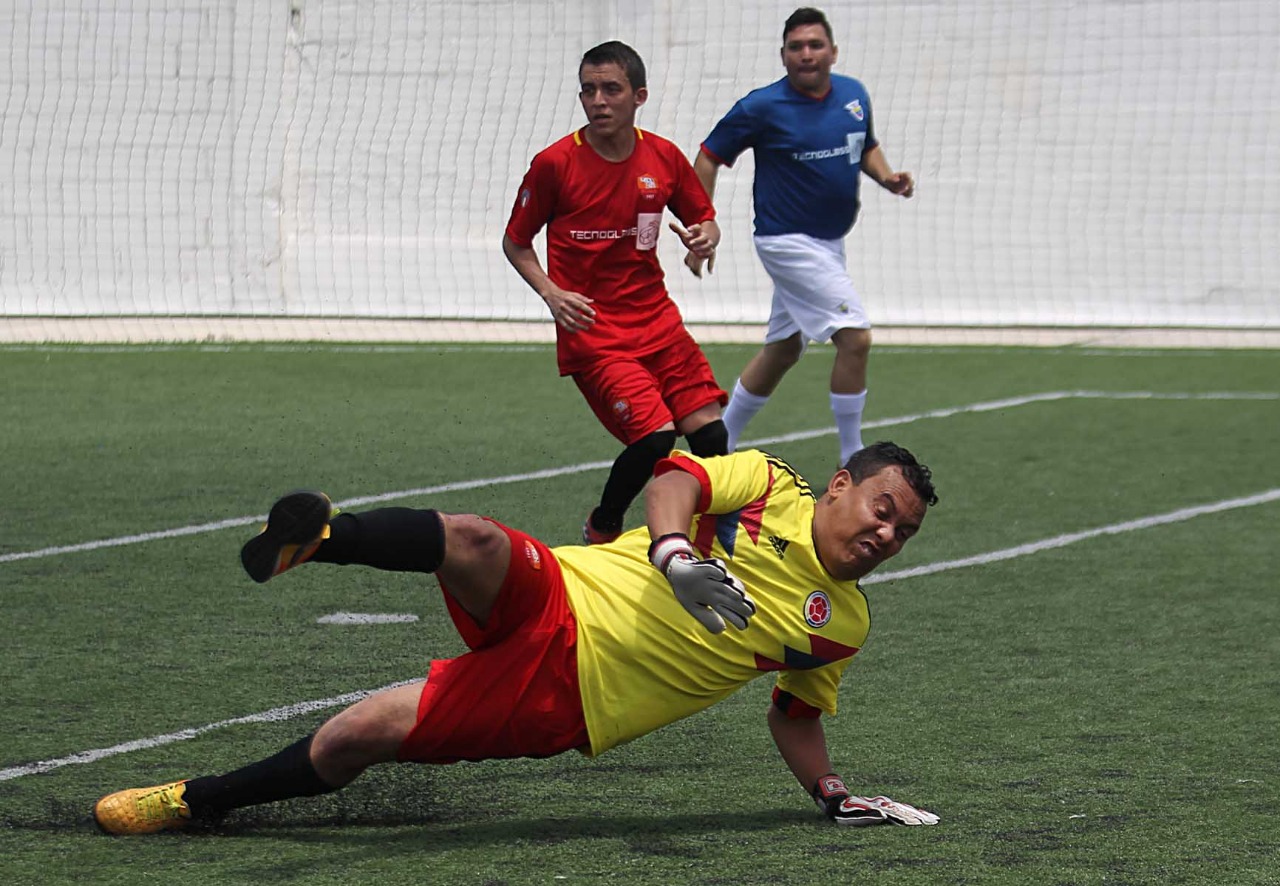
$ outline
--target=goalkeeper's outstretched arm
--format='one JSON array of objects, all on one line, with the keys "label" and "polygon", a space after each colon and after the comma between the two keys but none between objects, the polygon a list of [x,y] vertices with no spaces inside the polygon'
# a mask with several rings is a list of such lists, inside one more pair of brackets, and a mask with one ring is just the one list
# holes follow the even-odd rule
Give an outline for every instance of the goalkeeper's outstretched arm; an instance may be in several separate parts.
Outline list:
[{"label": "goalkeeper's outstretched arm", "polygon": [[[803,703],[789,705],[781,703],[777,693],[767,715],[771,733],[784,760],[802,786],[808,791],[825,816],[838,824],[861,825],[884,824],[888,820],[881,810],[871,808],[869,804],[850,802],[862,798],[852,798],[842,779],[832,769],[823,726],[816,712]],[[787,707],[799,707],[802,712],[797,717]]]},{"label": "goalkeeper's outstretched arm", "polygon": [[791,717],[775,703],[770,703],[767,718],[772,736],[785,762],[806,791],[811,791],[819,778],[832,772],[832,766],[821,720],[815,717]]},{"label": "goalkeeper's outstretched arm", "polygon": [[[775,694],[775,702],[769,707],[768,718],[771,733],[786,763],[826,817],[837,824],[855,826],[886,824],[907,825],[936,825],[940,817],[930,812],[883,796],[865,797],[852,795],[840,776],[832,771],[823,725],[810,709],[799,716],[792,716]],[[797,706],[802,710],[809,707],[801,703]]]}]

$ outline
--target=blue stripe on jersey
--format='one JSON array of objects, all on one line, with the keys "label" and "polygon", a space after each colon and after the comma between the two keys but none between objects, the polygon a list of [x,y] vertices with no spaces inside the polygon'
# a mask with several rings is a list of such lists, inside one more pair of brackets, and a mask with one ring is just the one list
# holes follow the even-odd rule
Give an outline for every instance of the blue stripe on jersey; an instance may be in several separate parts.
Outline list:
[{"label": "blue stripe on jersey", "polygon": [[737,532],[740,522],[741,509],[733,512],[720,515],[716,518],[715,531],[716,537],[731,560],[735,555],[735,547]]}]

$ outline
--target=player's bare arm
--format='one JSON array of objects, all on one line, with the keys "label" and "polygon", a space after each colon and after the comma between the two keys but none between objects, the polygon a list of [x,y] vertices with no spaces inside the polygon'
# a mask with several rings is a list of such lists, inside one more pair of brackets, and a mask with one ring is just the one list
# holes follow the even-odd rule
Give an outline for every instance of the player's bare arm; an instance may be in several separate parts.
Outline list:
[{"label": "player's bare arm", "polygon": [[504,255],[526,283],[543,299],[556,323],[568,331],[574,332],[586,329],[595,323],[595,310],[591,307],[592,299],[580,293],[563,289],[555,284],[545,272],[534,249],[518,245],[504,234],[503,243]]},{"label": "player's bare arm", "polygon": [[[694,170],[709,199],[714,200],[715,185],[720,164],[704,152],[700,150],[694,162]],[[686,253],[683,264],[697,277],[701,279],[704,262],[708,273],[713,273],[715,259],[714,247],[711,254],[703,256],[690,248]],[[717,225],[716,246],[719,242],[719,230]]]},{"label": "player's bare arm", "polygon": [[767,719],[771,734],[784,761],[805,790],[811,791],[818,778],[833,771],[825,736],[824,728],[819,718],[791,718],[775,705],[770,703]]},{"label": "player's bare arm", "polygon": [[861,166],[862,171],[884,188],[892,193],[909,199],[914,193],[914,181],[911,173],[903,171],[894,172],[879,145],[863,154]]},{"label": "player's bare arm", "polygon": [[708,198],[714,200],[715,189],[720,163],[704,151],[700,150],[694,162],[693,167],[696,175],[707,194]]},{"label": "player's bare arm", "polygon": [[689,532],[701,492],[700,483],[692,475],[683,471],[676,470],[664,473],[648,482],[645,493],[646,522],[653,540],[666,535]]},{"label": "player's bare arm", "polygon": [[823,727],[819,718],[791,717],[775,705],[771,705],[767,716],[772,736],[784,760],[797,779],[829,819],[839,825],[860,826],[889,824],[906,825],[932,825],[939,823],[939,817],[931,812],[883,796],[865,797],[852,795],[840,776],[832,770]]}]

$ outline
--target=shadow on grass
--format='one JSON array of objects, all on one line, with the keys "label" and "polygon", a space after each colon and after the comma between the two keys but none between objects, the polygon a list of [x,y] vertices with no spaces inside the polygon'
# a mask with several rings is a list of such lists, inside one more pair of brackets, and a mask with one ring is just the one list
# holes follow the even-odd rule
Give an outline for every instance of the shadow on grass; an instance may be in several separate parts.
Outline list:
[{"label": "shadow on grass", "polygon": [[[187,829],[144,837],[100,837],[112,851],[159,850],[167,856],[169,846],[186,858],[192,851],[233,867],[235,878],[254,883],[307,876],[309,871],[358,870],[390,860],[409,866],[469,864],[464,859],[505,857],[505,850],[551,854],[539,857],[567,860],[595,857],[600,851],[651,860],[655,863],[695,864],[732,846],[739,849],[762,839],[821,824],[821,818],[803,805],[716,813],[665,812],[648,802],[640,811],[622,806],[600,810],[598,800],[585,799],[579,809],[565,814],[531,812],[495,804],[492,810],[466,810],[456,817],[441,811],[397,808],[371,799],[369,806],[348,803],[337,809],[307,808],[302,800],[238,811],[217,822],[196,822]],[[54,810],[61,823],[47,821],[16,826],[22,830],[70,829],[97,837],[96,826],[83,808]],[[819,854],[862,850],[859,842],[836,840],[834,835],[811,842],[806,851]]]},{"label": "shadow on grass", "polygon": [[[646,852],[675,840],[725,832],[749,832],[812,824],[821,817],[804,802],[776,809],[740,809],[688,813],[687,794],[661,796],[637,791],[626,780],[659,769],[681,783],[675,770],[695,767],[678,764],[669,767],[627,766],[609,770],[578,769],[576,778],[565,772],[545,772],[532,779],[478,771],[475,778],[441,785],[428,778],[401,778],[391,769],[367,775],[358,785],[323,797],[302,798],[236,810],[218,819],[193,821],[183,830],[159,834],[159,838],[258,838],[303,843],[343,844],[348,833],[353,844],[383,844],[390,849],[400,842],[416,853],[428,848],[445,851],[519,842],[550,845],[576,839],[618,839]],[[44,814],[21,819],[0,817],[0,828],[32,832],[98,831],[91,812],[92,804],[50,797]]]},{"label": "shadow on grass", "polygon": [[[292,817],[243,814],[192,832],[223,836],[284,838],[300,842],[316,841],[331,842],[345,829],[351,830],[353,841],[367,844],[372,838],[388,844],[412,839],[414,851],[421,851],[424,842],[443,851],[516,842],[554,844],[573,839],[616,839],[630,843],[640,837],[648,847],[664,837],[685,838],[718,833],[770,830],[793,825],[813,824],[818,817],[803,807],[730,813],[620,814],[584,813],[530,817],[511,812],[481,819],[474,817],[451,821],[442,817],[423,818],[388,814]],[[370,831],[383,830],[381,837]]]}]

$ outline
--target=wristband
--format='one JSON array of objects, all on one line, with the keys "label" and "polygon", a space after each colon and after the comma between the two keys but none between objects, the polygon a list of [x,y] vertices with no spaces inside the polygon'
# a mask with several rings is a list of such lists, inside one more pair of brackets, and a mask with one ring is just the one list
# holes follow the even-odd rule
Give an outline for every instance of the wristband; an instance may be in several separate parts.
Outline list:
[{"label": "wristband", "polygon": [[665,576],[672,559],[677,556],[684,555],[694,557],[694,549],[687,535],[683,533],[670,533],[661,536],[651,542],[648,553],[650,562]]},{"label": "wristband", "polygon": [[815,800],[824,805],[832,798],[844,798],[850,795],[848,790],[840,776],[834,773],[829,773],[818,779],[811,793]]}]

